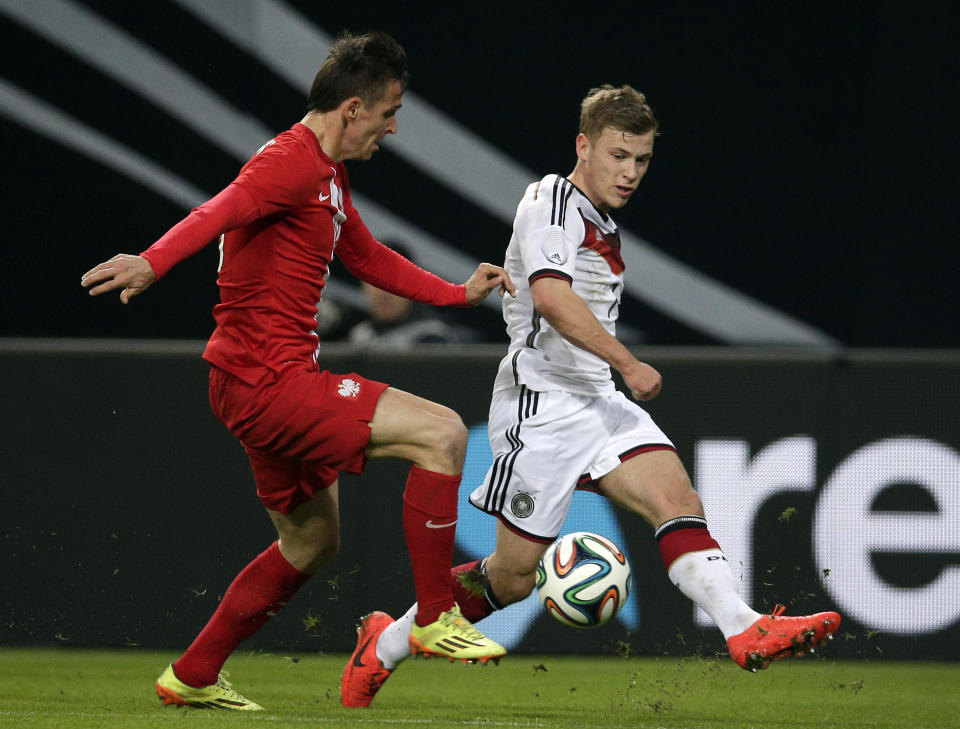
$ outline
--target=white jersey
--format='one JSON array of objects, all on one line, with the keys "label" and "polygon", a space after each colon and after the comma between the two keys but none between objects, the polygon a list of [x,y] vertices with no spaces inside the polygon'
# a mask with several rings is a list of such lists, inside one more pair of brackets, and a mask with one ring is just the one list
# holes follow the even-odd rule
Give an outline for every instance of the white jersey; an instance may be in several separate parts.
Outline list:
[{"label": "white jersey", "polygon": [[569,282],[574,292],[581,297],[604,328],[613,336],[622,292],[624,264],[620,252],[620,239],[617,227],[611,218],[599,212],[585,195],[566,178],[552,174],[528,186],[518,208],[504,265],[515,285],[517,297],[503,296],[502,307],[510,342],[507,355],[501,362],[493,392],[520,385],[535,391],[561,390],[582,395],[610,394],[615,390],[609,366],[601,359],[566,340],[534,309],[529,286],[540,277],[553,277]]}]

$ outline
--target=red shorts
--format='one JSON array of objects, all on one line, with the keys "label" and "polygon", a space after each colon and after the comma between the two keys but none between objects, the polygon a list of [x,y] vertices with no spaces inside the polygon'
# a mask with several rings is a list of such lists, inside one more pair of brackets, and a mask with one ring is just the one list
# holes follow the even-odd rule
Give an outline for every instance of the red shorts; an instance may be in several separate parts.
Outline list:
[{"label": "red shorts", "polygon": [[266,376],[255,387],[215,366],[211,366],[209,388],[211,405],[215,414],[241,442],[249,457],[261,501],[269,509],[288,513],[333,483],[341,472],[361,474],[365,461],[365,452],[370,436],[370,426],[378,400],[388,385],[364,378],[354,373],[341,375],[307,368],[299,364],[290,364],[277,373]]}]

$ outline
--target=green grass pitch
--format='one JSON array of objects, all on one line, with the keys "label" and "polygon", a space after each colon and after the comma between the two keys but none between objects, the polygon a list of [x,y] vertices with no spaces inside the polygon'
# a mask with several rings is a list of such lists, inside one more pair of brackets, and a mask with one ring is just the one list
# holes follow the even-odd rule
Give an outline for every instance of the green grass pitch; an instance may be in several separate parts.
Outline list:
[{"label": "green grass pitch", "polygon": [[543,656],[511,655],[498,666],[464,666],[441,660],[410,660],[388,681],[372,708],[347,710],[339,705],[338,686],[344,655],[239,653],[226,664],[235,688],[268,709],[254,715],[162,707],[153,693],[153,681],[173,655],[134,649],[117,651],[0,647],[0,727],[76,729],[153,729],[167,727],[259,727],[265,729],[320,727],[495,727],[589,729],[646,728],[655,729],[787,729],[812,726],[821,729],[935,729],[960,726],[960,663],[836,661],[828,659],[781,661],[767,671],[749,675],[727,659]]}]

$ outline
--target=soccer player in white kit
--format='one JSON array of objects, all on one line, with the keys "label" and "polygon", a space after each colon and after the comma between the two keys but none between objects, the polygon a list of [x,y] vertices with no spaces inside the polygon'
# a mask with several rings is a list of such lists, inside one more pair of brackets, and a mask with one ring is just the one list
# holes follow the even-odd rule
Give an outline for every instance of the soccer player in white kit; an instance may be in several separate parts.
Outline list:
[{"label": "soccer player in white kit", "polygon": [[[558,535],[577,488],[589,488],[643,517],[652,525],[670,580],[713,619],[724,635],[732,658],[744,669],[755,671],[782,657],[807,654],[840,626],[840,616],[832,611],[799,617],[757,613],[739,598],[736,579],[716,541],[710,536],[702,505],[670,440],[641,407],[616,389],[609,368],[617,369],[635,401],[650,400],[660,392],[661,376],[653,367],[638,360],[614,336],[625,270],[618,230],[609,213],[626,205],[649,168],[658,124],[643,94],[628,86],[591,89],[582,103],[574,171],[566,177],[551,174],[529,185],[519,204],[504,267],[516,285],[516,298],[504,298],[503,311],[511,343],[496,376],[488,426],[494,461],[482,484],[469,496],[472,504],[498,518],[496,548],[489,557],[454,568],[455,597],[466,619],[475,622],[506,605],[525,599],[534,588],[538,560]],[[362,618],[357,647],[343,674],[342,691],[344,706],[367,706],[393,669],[410,654],[407,637],[416,606],[398,620],[378,611]]]}]

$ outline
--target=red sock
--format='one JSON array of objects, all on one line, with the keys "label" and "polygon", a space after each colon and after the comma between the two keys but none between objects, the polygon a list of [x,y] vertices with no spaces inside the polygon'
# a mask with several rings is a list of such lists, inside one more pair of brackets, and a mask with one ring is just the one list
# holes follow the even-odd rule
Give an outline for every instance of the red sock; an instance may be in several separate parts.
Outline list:
[{"label": "red sock", "polygon": [[246,566],[237,576],[227,590],[213,616],[180,659],[173,664],[174,671],[179,680],[191,686],[202,687],[216,683],[220,671],[226,660],[239,644],[251,636],[278,610],[283,606],[310,577],[294,568],[280,553],[278,542],[274,543]]},{"label": "red sock", "polygon": [[457,515],[458,489],[462,475],[447,475],[428,471],[411,465],[403,497],[403,526],[412,567],[418,610],[416,621],[421,626],[435,621],[441,612],[448,610],[454,603],[451,586],[451,572]]},{"label": "red sock", "polygon": [[706,520],[693,514],[672,519],[659,526],[656,530],[655,534],[665,567],[668,571],[675,560],[684,554],[712,549],[720,549],[719,545],[712,537],[707,529]]},{"label": "red sock", "polygon": [[494,595],[485,577],[484,560],[478,560],[456,566],[451,570],[453,596],[459,606],[464,617],[471,622],[475,623],[503,607]]}]

